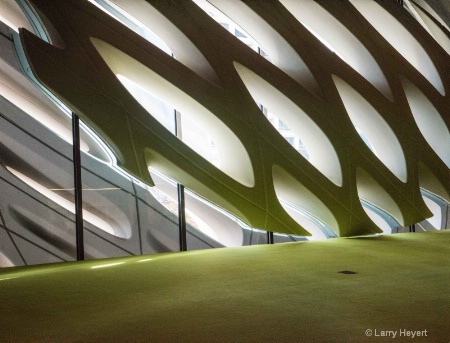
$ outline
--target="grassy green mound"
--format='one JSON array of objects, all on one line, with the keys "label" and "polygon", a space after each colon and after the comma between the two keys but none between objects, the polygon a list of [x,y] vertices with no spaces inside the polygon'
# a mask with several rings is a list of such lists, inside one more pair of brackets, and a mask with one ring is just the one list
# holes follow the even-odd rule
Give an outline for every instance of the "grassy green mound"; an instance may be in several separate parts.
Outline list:
[{"label": "grassy green mound", "polygon": [[[295,342],[450,342],[450,336],[450,231],[400,234],[367,238],[338,239],[316,242],[304,242],[175,253],[7,269],[0,270],[0,342]],[[416,330],[425,337],[410,338]],[[366,335],[366,330],[371,330],[371,336]]]}]

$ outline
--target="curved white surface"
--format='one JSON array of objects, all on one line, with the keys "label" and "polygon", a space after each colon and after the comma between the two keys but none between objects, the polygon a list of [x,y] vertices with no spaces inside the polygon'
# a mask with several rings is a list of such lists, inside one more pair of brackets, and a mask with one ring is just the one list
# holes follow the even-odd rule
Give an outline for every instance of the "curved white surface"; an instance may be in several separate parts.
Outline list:
[{"label": "curved white surface", "polygon": [[362,206],[362,207],[365,212],[373,222],[379,229],[383,231],[383,234],[390,234],[392,233],[392,229],[389,225],[380,215],[364,206]]},{"label": "curved white surface", "polygon": [[20,8],[16,1],[10,0],[0,1],[0,21],[11,27],[14,31],[18,32],[20,28],[25,28],[31,32],[35,32],[32,27],[25,15]]},{"label": "curved white surface", "polygon": [[412,4],[413,7],[420,17],[426,26],[432,36],[441,46],[449,55],[450,53],[450,40],[443,30],[437,25],[435,23],[418,5]]},{"label": "curved white surface", "polygon": [[374,1],[360,0],[349,0],[365,18],[403,57],[413,66],[438,90],[440,94],[445,95],[445,90],[439,74],[433,62],[425,50],[409,31],[388,12]]},{"label": "curved white surface", "polygon": [[440,114],[430,101],[415,85],[405,78],[401,78],[404,90],[415,121],[424,138],[435,152],[450,169],[450,132]]},{"label": "curved white surface", "polygon": [[368,101],[363,98],[360,94],[344,81],[335,75],[333,75],[333,79],[349,116],[354,126],[360,129],[373,146],[381,162],[398,178],[403,182],[407,182],[407,174],[405,156],[398,140],[391,128],[387,123],[373,107]]},{"label": "curved white surface", "polygon": [[137,19],[143,24],[149,28],[159,36],[175,55],[174,57],[189,68],[213,84],[220,86],[221,82],[218,76],[201,51],[188,39],[186,35],[163,15],[146,1],[142,0],[110,0]]},{"label": "curved white surface", "polygon": [[225,1],[217,0],[209,0],[209,2],[219,9],[251,35],[271,58],[272,63],[294,79],[316,96],[320,96],[321,92],[320,88],[315,78],[308,67],[302,59],[281,35],[277,32],[265,21],[246,5],[242,2],[237,0],[229,0]]},{"label": "curved white surface", "polygon": [[357,168],[356,177],[357,186],[357,190],[359,198],[381,209],[391,215],[396,221],[402,225],[404,224],[404,220],[403,215],[399,207],[384,188],[379,185],[367,172],[360,168]]},{"label": "curved white surface", "polygon": [[214,138],[219,156],[220,164],[220,169],[235,180],[248,187],[253,187],[255,182],[252,164],[249,156],[244,146],[235,134],[220,120],[213,114],[194,99],[153,71],[138,62],[126,54],[110,45],[96,38],[91,38],[92,42],[100,54],[108,65],[116,75],[120,74],[131,80],[180,112],[184,115],[193,119],[197,125]]},{"label": "curved white surface", "polygon": [[237,62],[233,63],[239,75],[256,103],[260,103],[271,111],[277,114],[302,141],[306,147],[309,155],[309,162],[337,186],[342,186],[342,172],[338,156],[331,142],[328,138],[315,122],[301,109],[277,89],[252,71]]},{"label": "curved white surface", "polygon": [[[47,188],[23,174],[9,167],[6,167],[9,171],[29,186],[55,203],[72,213],[75,213],[75,204],[72,202],[57,194],[53,191]],[[95,226],[100,229],[112,235],[123,238],[128,238],[131,236],[131,232],[126,233],[121,230],[114,230],[112,226],[104,220],[95,215],[88,211],[83,210],[83,219],[87,221]]]},{"label": "curved white surface", "polygon": [[387,80],[383,72],[371,54],[357,38],[342,24],[333,16],[316,2],[312,0],[279,0],[292,14],[299,22],[307,28],[313,30],[332,46],[343,60],[365,78],[385,96],[392,101],[393,99],[391,90]]},{"label": "curved white surface", "polygon": [[[321,200],[296,179],[279,166],[275,165],[272,168],[273,184],[277,197],[307,212],[312,214],[319,219],[337,234],[339,231],[339,225],[331,211],[329,210]],[[310,233],[317,234],[316,230]]]},{"label": "curved white surface", "polygon": [[442,210],[440,206],[436,203],[430,199],[424,196],[422,197],[429,210],[433,213],[433,217],[427,218],[427,220],[435,229],[439,230],[441,229],[442,217]]},{"label": "curved white surface", "polygon": [[[189,223],[209,237],[228,247],[241,246],[243,241],[243,232],[241,227],[233,220],[230,217],[226,216],[204,202],[195,197],[189,192],[185,192],[185,204],[187,215],[192,217],[193,221]],[[177,199],[177,190],[176,185],[169,182],[150,170],[156,188],[171,198],[171,199]],[[174,204],[178,202],[174,200]]]}]

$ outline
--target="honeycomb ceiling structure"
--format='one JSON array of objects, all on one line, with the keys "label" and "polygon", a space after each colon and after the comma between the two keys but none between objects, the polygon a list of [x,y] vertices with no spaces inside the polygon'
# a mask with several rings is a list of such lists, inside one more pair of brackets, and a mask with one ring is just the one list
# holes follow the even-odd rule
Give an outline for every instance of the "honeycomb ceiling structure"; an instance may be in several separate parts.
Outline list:
[{"label": "honeycomb ceiling structure", "polygon": [[[424,190],[450,203],[450,92],[448,41],[449,31],[428,13],[428,23],[433,23],[434,36],[396,1],[308,1],[211,0],[211,4],[243,28],[271,58],[266,58],[234,36],[202,10],[196,2],[176,0],[160,1],[135,1],[115,0],[114,4],[149,28],[166,43],[174,57],[118,22],[88,1],[69,0],[63,1],[30,0],[36,15],[46,29],[47,42],[24,28],[19,31],[24,55],[32,72],[42,85],[80,117],[113,151],[121,168],[149,185],[154,184],[149,172],[150,167],[180,183],[195,193],[229,212],[250,226],[263,230],[302,235],[309,234],[288,212],[286,204],[302,210],[317,218],[339,236],[372,234],[380,231],[363,209],[361,201],[369,204],[401,226],[411,225],[432,216],[420,193]],[[215,165],[170,132],[124,87],[123,79],[129,80],[184,115],[210,136],[217,151],[218,161]],[[276,131],[260,108],[265,108],[276,114],[304,143],[309,156],[305,158]],[[411,2],[422,15],[428,12],[418,4]]]}]

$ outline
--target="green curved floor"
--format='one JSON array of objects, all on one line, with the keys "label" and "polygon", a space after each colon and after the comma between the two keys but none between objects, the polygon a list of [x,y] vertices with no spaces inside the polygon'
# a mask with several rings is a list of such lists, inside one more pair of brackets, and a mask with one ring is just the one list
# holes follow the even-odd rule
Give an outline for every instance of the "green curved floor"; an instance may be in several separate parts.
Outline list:
[{"label": "green curved floor", "polygon": [[[450,235],[450,231],[413,233],[367,238],[337,239],[318,242],[305,242],[187,252],[15,268],[0,270],[0,342],[302,342],[450,342]],[[428,336],[411,338],[401,330],[418,331]],[[380,336],[388,331],[398,332],[395,338]],[[353,271],[357,274],[343,274],[338,271]],[[365,336],[366,329],[372,330],[372,336]]]}]

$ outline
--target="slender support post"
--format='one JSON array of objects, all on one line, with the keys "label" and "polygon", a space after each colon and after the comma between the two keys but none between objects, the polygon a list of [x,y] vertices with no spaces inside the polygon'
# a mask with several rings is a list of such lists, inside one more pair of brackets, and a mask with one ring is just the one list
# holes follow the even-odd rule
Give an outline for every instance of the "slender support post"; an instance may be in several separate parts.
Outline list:
[{"label": "slender support post", "polygon": [[415,232],[415,224],[411,225],[409,227],[409,232]]},{"label": "slender support post", "polygon": [[[185,198],[184,185],[177,183],[178,203],[179,232],[180,251],[187,251],[187,235],[186,227],[185,204]],[[174,124],[175,134],[181,141],[182,137],[181,115],[178,111],[174,110]]]},{"label": "slender support post", "polygon": [[179,229],[180,251],[187,251],[187,239],[186,229],[185,206],[185,199],[184,186],[180,184],[177,184],[178,198],[178,207]]},{"label": "slender support post", "polygon": [[267,231],[267,244],[274,244],[274,239],[273,232]]},{"label": "slender support post", "polygon": [[82,193],[81,172],[81,165],[80,142],[79,124],[79,120],[78,116],[74,113],[72,113],[72,126],[73,148],[74,181],[75,205],[75,214],[76,236],[76,241],[77,261],[84,260],[84,250],[83,227]]}]

